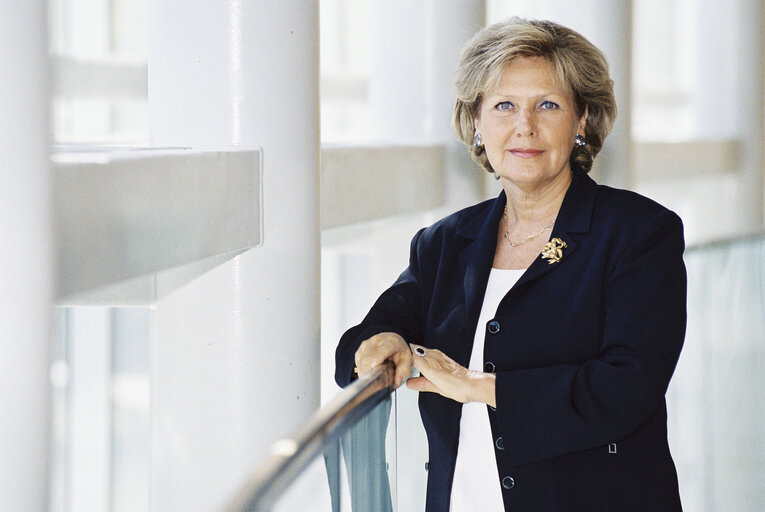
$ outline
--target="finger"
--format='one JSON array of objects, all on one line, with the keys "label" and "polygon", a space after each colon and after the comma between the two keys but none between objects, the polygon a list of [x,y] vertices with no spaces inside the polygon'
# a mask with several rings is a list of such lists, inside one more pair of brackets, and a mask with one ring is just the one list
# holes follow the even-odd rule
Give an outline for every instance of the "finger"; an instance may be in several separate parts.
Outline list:
[{"label": "finger", "polygon": [[428,348],[415,344],[411,344],[410,347],[413,360],[413,365],[419,370],[418,364],[423,364],[428,352]]},{"label": "finger", "polygon": [[395,364],[394,381],[395,387],[398,387],[411,372],[411,352],[409,347],[400,335],[393,333],[381,333],[364,340],[357,351],[354,358],[359,376],[364,374],[381,365],[389,359]]},{"label": "finger", "polygon": [[408,379],[406,383],[407,388],[417,391],[424,392],[433,392],[437,393],[440,391],[438,389],[431,381],[424,377],[421,376]]},{"label": "finger", "polygon": [[354,356],[354,360],[359,374],[367,370],[369,354],[366,345],[362,344],[356,352]]},{"label": "finger", "polygon": [[389,347],[381,347],[377,344],[373,343],[364,343],[356,353],[355,356],[355,360],[359,375],[367,373],[377,366],[379,366],[393,354]]},{"label": "finger", "polygon": [[402,356],[393,358],[393,362],[396,366],[396,370],[393,376],[393,380],[395,387],[399,387],[404,380],[412,373],[412,361]]},{"label": "finger", "polygon": [[410,344],[411,354],[412,352],[413,356],[418,356],[422,357],[422,356],[426,355],[427,351],[426,347],[420,345],[414,344]]},{"label": "finger", "polygon": [[408,351],[399,353],[393,360],[396,366],[395,369],[394,379],[395,387],[398,388],[411,373],[412,363],[412,358],[411,353]]},{"label": "finger", "polygon": [[359,364],[359,368],[364,370],[365,372],[370,370],[375,367],[380,365],[386,359],[387,355],[378,353],[371,353],[369,354],[364,354],[360,357]]},{"label": "finger", "polygon": [[413,357],[413,365],[415,369],[421,372],[426,372],[431,368],[428,358],[427,351],[425,355],[418,355],[416,351]]},{"label": "finger", "polygon": [[399,387],[404,380],[411,372],[411,354],[408,349],[397,353],[389,354],[388,351],[380,352],[373,352],[365,355],[361,353],[357,359],[357,366],[359,375],[364,375],[389,360],[393,362],[395,366],[394,378],[395,388]]}]

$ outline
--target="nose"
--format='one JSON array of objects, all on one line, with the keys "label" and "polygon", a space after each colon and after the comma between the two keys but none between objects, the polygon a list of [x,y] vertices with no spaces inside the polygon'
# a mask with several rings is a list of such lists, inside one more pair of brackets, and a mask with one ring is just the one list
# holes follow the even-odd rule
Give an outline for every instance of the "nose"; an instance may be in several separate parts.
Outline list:
[{"label": "nose", "polygon": [[516,131],[516,136],[521,137],[531,136],[535,135],[536,130],[534,120],[533,113],[528,110],[522,110],[519,114],[517,123],[515,131]]}]

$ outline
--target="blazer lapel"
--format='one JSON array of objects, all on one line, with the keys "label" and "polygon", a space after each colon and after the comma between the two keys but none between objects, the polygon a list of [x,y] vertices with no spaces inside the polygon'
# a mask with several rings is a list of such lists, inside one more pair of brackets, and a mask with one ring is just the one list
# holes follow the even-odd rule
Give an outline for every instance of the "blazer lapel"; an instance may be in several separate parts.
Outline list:
[{"label": "blazer lapel", "polygon": [[559,261],[551,263],[540,254],[518,281],[514,288],[522,286],[564,265],[567,257],[577,250],[578,244],[575,237],[570,236],[574,233],[589,233],[597,185],[588,175],[580,173],[574,173],[573,180],[564,198],[554,227],[549,240],[557,238],[566,243],[566,247],[562,251],[563,258]]},{"label": "blazer lapel", "polygon": [[489,208],[488,215],[479,215],[459,228],[458,235],[471,241],[460,253],[459,258],[460,268],[463,278],[463,287],[465,298],[465,310],[467,317],[468,332],[472,333],[478,320],[496,248],[498,226],[506,202],[507,201],[503,190]]}]

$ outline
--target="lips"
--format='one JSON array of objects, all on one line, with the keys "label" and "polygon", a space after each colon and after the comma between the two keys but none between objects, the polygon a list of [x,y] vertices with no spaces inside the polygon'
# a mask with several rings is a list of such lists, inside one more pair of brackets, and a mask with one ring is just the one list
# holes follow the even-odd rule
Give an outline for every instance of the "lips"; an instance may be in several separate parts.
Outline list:
[{"label": "lips", "polygon": [[515,156],[521,158],[532,158],[537,156],[543,153],[543,150],[539,150],[530,148],[513,148],[508,151]]}]

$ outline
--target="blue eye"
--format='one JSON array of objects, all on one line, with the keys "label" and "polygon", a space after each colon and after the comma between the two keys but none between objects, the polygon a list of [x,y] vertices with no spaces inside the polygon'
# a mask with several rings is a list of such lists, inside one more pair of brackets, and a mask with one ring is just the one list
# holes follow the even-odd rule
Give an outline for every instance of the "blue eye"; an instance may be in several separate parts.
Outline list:
[{"label": "blue eye", "polygon": [[551,101],[544,101],[540,104],[540,108],[543,110],[554,110],[560,107],[555,103]]},{"label": "blue eye", "polygon": [[508,101],[498,103],[495,107],[496,109],[500,111],[508,111],[513,107],[512,103]]}]

